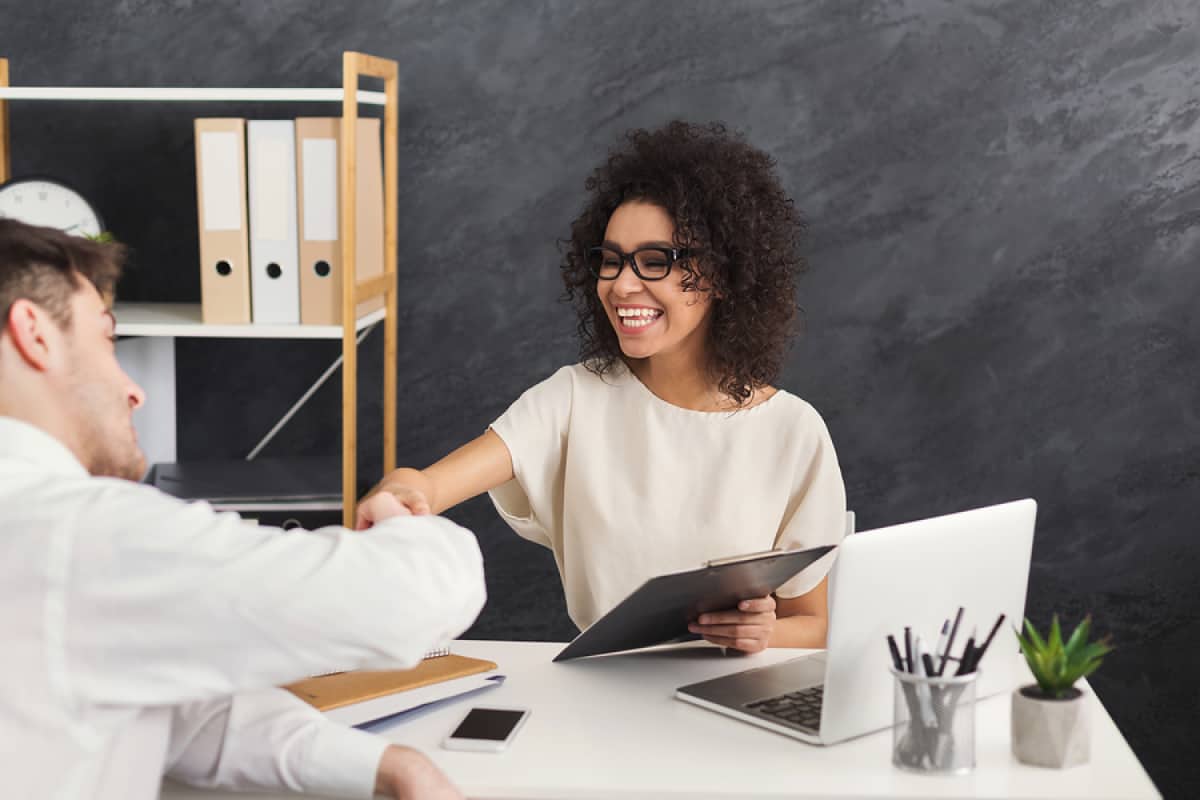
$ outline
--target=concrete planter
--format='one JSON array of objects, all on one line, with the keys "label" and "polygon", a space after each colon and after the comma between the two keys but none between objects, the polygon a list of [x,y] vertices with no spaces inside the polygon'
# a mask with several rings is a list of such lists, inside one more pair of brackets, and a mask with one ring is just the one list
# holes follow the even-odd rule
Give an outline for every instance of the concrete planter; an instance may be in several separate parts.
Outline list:
[{"label": "concrete planter", "polygon": [[1012,694],[1011,709],[1011,732],[1013,753],[1017,760],[1028,765],[1061,769],[1086,763],[1090,756],[1090,721],[1084,692],[1073,688],[1064,699],[1045,699],[1035,684],[1015,690]]}]

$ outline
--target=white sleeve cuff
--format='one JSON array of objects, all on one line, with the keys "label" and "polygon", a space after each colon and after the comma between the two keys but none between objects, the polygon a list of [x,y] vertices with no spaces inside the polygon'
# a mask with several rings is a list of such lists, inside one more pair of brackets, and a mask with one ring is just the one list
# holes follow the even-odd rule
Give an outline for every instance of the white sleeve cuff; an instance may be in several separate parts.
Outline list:
[{"label": "white sleeve cuff", "polygon": [[382,737],[324,720],[318,725],[310,743],[308,755],[303,766],[303,788],[305,792],[355,798],[373,798],[377,773],[383,753],[390,743]]}]

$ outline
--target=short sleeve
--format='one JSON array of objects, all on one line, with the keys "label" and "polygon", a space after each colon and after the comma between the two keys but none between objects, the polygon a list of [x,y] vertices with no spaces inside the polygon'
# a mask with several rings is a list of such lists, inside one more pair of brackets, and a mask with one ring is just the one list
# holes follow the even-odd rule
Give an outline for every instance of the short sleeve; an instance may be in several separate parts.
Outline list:
[{"label": "short sleeve", "polygon": [[[814,409],[806,404],[806,411],[802,423],[804,429],[797,442],[796,483],[791,502],[774,546],[786,549],[803,549],[825,545],[838,545],[845,536],[847,521],[845,487],[834,447],[825,423]],[[814,589],[828,574],[836,557],[836,550],[818,560],[778,589],[776,595],[782,598],[799,597]]]},{"label": "short sleeve", "polygon": [[574,390],[573,367],[563,367],[547,379],[527,390],[489,427],[505,442],[512,461],[514,478],[488,493],[501,517],[521,536],[534,542],[553,549],[561,537],[564,456]]}]

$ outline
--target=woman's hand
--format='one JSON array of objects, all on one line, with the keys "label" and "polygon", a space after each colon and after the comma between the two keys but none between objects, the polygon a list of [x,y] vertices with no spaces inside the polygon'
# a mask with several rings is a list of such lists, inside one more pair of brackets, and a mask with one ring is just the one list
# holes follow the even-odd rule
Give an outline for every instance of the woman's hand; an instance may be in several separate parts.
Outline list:
[{"label": "woman's hand", "polygon": [[689,624],[689,630],[700,635],[711,643],[749,653],[757,653],[767,648],[776,624],[776,603],[774,597],[769,596],[741,601],[735,609],[724,611],[703,613],[695,622]]},{"label": "woman's hand", "polygon": [[404,486],[384,486],[358,504],[355,529],[362,530],[372,527],[375,523],[395,516],[426,515],[431,513],[430,505],[423,493],[415,488]]},{"label": "woman's hand", "polygon": [[375,793],[395,800],[462,800],[463,796],[459,791],[428,757],[417,751],[407,747],[391,745],[384,751],[377,771]]},{"label": "woman's hand", "polygon": [[424,470],[403,467],[390,472],[360,503],[356,517],[356,529],[360,530],[371,527],[374,523],[393,516],[439,514],[463,501],[501,485],[514,477],[511,456],[503,440],[490,429],[485,433]]}]

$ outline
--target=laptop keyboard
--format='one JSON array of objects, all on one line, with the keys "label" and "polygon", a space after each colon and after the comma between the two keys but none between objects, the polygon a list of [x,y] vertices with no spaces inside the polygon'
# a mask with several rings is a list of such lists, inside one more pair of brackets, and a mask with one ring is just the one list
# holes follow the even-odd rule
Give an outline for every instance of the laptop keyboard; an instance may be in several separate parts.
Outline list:
[{"label": "laptop keyboard", "polygon": [[824,686],[820,685],[771,697],[746,704],[745,708],[789,726],[802,728],[817,734],[819,730]]}]

